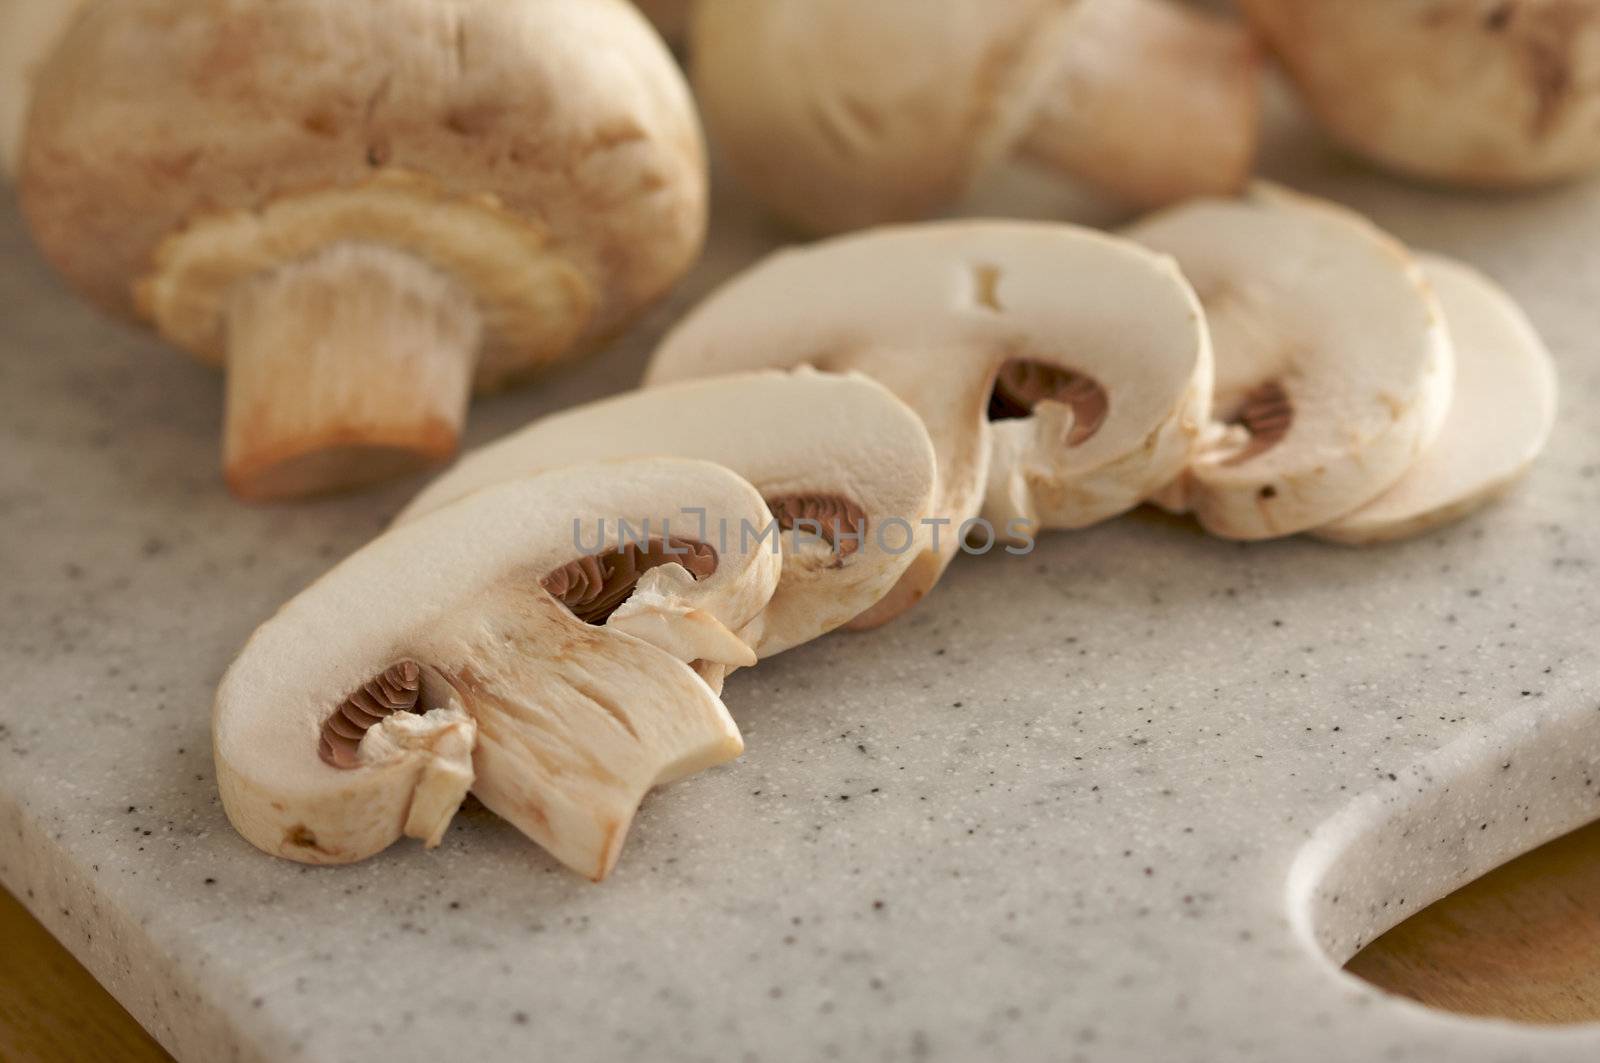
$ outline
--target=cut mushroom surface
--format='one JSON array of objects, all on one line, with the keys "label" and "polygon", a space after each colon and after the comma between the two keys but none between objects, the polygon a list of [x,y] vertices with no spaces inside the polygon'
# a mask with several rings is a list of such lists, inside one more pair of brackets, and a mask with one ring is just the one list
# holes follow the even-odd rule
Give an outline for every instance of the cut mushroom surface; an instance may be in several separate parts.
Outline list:
[{"label": "cut mushroom surface", "polygon": [[1132,227],[1129,236],[1175,257],[1204,302],[1215,349],[1215,422],[1202,453],[1162,500],[1176,509],[1191,509],[1209,532],[1229,538],[1260,539],[1289,535],[1325,525],[1368,503],[1398,482],[1439,434],[1451,401],[1454,363],[1441,311],[1419,268],[1402,246],[1359,216],[1335,205],[1260,186],[1242,199],[1201,201],[1162,212]]},{"label": "cut mushroom surface", "polygon": [[724,706],[691,666],[738,667],[755,663],[755,654],[736,634],[759,615],[777,586],[780,560],[768,549],[701,542],[684,510],[702,510],[714,521],[765,523],[771,516],[756,490],[729,470],[705,462],[661,458],[577,466],[498,485],[387,532],[291,601],[256,632],[224,677],[214,705],[213,736],[220,791],[230,819],[245,838],[268,853],[310,863],[347,863],[373,855],[405,834],[437,845],[467,790],[569,867],[600,880],[612,869],[639,801],[650,788],[738,756],[742,741]]},{"label": "cut mushroom surface", "polygon": [[1577,177],[1600,168],[1600,2],[1593,0],[1412,0],[1242,0],[1241,7],[1279,57],[1326,130],[1346,147],[1390,169],[1432,181],[1472,187],[1511,188]]},{"label": "cut mushroom surface", "polygon": [[[783,570],[777,593],[745,636],[763,658],[806,642],[848,622],[884,597],[925,546],[936,478],[934,449],[917,414],[881,385],[861,375],[826,374],[802,369],[738,374],[634,392],[548,417],[470,454],[421,493],[398,518],[402,524],[492,484],[583,461],[658,454],[705,459],[730,468],[762,492],[781,532]],[[777,549],[780,532],[772,528],[710,528],[712,542],[761,535],[767,549]]]},{"label": "cut mushroom surface", "polygon": [[960,197],[992,164],[1021,151],[1045,166],[1084,179],[1130,202],[1153,205],[1192,195],[1231,193],[1243,185],[1254,162],[1262,66],[1254,44],[1242,26],[1163,0],[939,0],[936,15],[926,0],[698,0],[691,27],[693,79],[706,120],[732,170],[761,201],[791,224],[821,234],[927,217]]},{"label": "cut mushroom surface", "polygon": [[706,214],[704,153],[692,102],[674,60],[638,12],[623,0],[340,0],[245,0],[199,5],[186,0],[127,0],[88,6],[40,73],[20,182],[25,215],[46,257],[103,308],[146,320],[162,337],[229,372],[224,457],[230,487],[248,499],[280,499],[359,485],[453,454],[471,393],[506,386],[557,360],[590,350],[625,326],[685,272],[702,243]]},{"label": "cut mushroom surface", "polygon": [[659,347],[646,377],[651,385],[773,366],[861,372],[884,384],[922,417],[939,460],[933,517],[937,534],[887,597],[860,622],[885,621],[910,607],[931,588],[959,547],[965,523],[983,514],[1002,538],[1025,538],[1041,527],[1076,527],[1127,511],[1168,481],[1186,464],[1209,409],[1212,359],[1198,301],[1171,261],[1119,238],[1067,225],[967,221],[885,229],[777,253],[731,281],[686,318]]},{"label": "cut mushroom surface", "polygon": [[1422,533],[1469,514],[1499,495],[1523,474],[1547,443],[1556,414],[1557,378],[1550,354],[1526,315],[1499,286],[1475,270],[1443,256],[1423,254],[1418,258],[1439,299],[1455,351],[1456,372],[1453,402],[1442,432],[1425,454],[1395,486],[1368,505],[1314,532],[1317,537],[1354,544],[1395,540]]}]

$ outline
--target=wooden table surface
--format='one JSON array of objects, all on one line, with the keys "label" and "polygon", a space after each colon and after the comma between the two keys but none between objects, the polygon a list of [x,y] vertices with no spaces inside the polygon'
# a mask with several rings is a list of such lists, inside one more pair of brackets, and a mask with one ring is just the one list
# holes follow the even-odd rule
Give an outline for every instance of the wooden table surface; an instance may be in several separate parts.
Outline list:
[{"label": "wooden table surface", "polygon": [[[1381,987],[1442,1008],[1541,1023],[1600,1021],[1600,822],[1524,856],[1419,913],[1370,945],[1350,963],[1349,969]],[[77,1063],[84,1060],[115,1060],[132,1063],[170,1060],[164,1051],[10,895],[0,890],[0,1059],[10,1063]]]}]

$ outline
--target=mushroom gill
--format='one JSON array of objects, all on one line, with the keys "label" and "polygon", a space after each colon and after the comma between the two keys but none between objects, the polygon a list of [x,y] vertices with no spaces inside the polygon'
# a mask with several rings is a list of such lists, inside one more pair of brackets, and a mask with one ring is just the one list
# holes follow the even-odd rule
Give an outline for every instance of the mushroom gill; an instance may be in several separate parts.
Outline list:
[{"label": "mushroom gill", "polygon": [[787,532],[801,527],[825,539],[841,559],[860,550],[868,523],[865,511],[851,499],[836,495],[799,493],[765,500],[780,528]]},{"label": "mushroom gill", "polygon": [[1023,419],[1031,416],[1039,402],[1052,401],[1068,406],[1074,414],[1074,423],[1066,441],[1067,446],[1078,446],[1092,438],[1103,424],[1109,412],[1109,398],[1103,386],[1086,374],[1047,363],[1026,359],[1014,358],[1005,362],[997,373],[989,404],[988,419],[992,421]]},{"label": "mushroom gill", "polygon": [[580,619],[589,624],[601,625],[628,599],[640,577],[650,569],[670,563],[680,564],[698,581],[716,572],[718,561],[716,550],[707,543],[674,537],[664,540],[658,537],[643,543],[628,543],[608,553],[582,556],[556,569],[544,577],[540,585]]},{"label": "mushroom gill", "polygon": [[400,661],[363,685],[347,698],[324,722],[319,743],[319,755],[323,761],[336,768],[348,769],[359,766],[358,751],[362,739],[370,728],[397,712],[417,712],[421,688],[421,671],[417,662]]},{"label": "mushroom gill", "polygon": [[1242,404],[1230,423],[1242,427],[1249,435],[1249,442],[1226,463],[1239,464],[1263,453],[1279,443],[1287,434],[1294,421],[1294,405],[1286,389],[1278,381],[1270,381],[1254,388],[1246,395]]}]

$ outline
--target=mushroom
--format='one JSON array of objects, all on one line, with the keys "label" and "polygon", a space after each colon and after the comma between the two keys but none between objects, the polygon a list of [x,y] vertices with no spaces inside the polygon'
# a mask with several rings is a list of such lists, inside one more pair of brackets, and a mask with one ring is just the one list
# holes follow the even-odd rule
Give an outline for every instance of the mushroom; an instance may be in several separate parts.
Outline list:
[{"label": "mushroom", "polygon": [[53,49],[82,0],[9,0],[0,7],[0,172],[9,178],[15,174],[23,128],[38,65]]},{"label": "mushroom", "polygon": [[757,491],[729,471],[697,460],[651,459],[575,466],[491,488],[384,534],[294,598],[256,632],[222,680],[214,708],[213,733],[219,785],[227,815],[246,840],[274,855],[315,864],[349,863],[375,854],[406,834],[436,846],[467,789],[565,865],[600,880],[612,869],[640,799],[651,788],[738,756],[742,742],[725,708],[689,663],[743,667],[756,657],[733,633],[759,615],[777,584],[780,560],[769,549],[696,540],[683,508],[702,507],[712,521],[764,523],[771,519]]},{"label": "mushroom", "polygon": [[1317,537],[1352,544],[1389,541],[1420,534],[1470,514],[1502,493],[1524,473],[1547,443],[1555,417],[1557,378],[1550,354],[1525,314],[1494,282],[1459,262],[1429,253],[1418,258],[1438,298],[1454,345],[1456,371],[1454,397],[1444,428],[1435,443],[1392,489],[1359,510],[1313,532]]},{"label": "mushroom", "polygon": [[1210,405],[1211,356],[1198,301],[1171,261],[1117,237],[1068,225],[994,221],[929,224],[872,231],[775,254],[726,284],[675,328],[658,349],[646,376],[649,385],[761,368],[808,364],[821,370],[862,372],[888,387],[923,418],[939,464],[930,541],[894,590],[857,622],[861,627],[892,619],[927,594],[969,533],[1025,542],[1038,527],[1079,527],[1130,509],[1177,474],[1187,462]]},{"label": "mushroom", "polygon": [[[711,460],[734,471],[761,491],[782,532],[783,573],[778,588],[758,621],[740,634],[764,659],[840,627],[881,600],[926,545],[935,478],[935,456],[928,435],[917,415],[882,386],[859,374],[837,375],[803,370],[738,374],[638,391],[548,417],[464,457],[459,464],[423,491],[397,519],[402,524],[489,485],[586,460],[665,454]],[[766,533],[768,529],[719,529],[719,537]]]},{"label": "mushroom", "polygon": [[340,0],[244,0],[220,5],[171,0],[101,0],[86,9],[40,74],[21,179],[23,207],[41,248],[66,277],[104,308],[147,319],[163,337],[228,371],[224,458],[229,485],[246,499],[278,499],[355,486],[452,455],[471,391],[505,387],[546,364],[594,348],[670,287],[695,257],[703,237],[706,193],[703,151],[690,97],[670,55],[633,6],[618,0]]},{"label": "mushroom", "polygon": [[1392,170],[1428,180],[1471,187],[1512,188],[1571,178],[1600,170],[1600,4],[1595,0],[1435,0],[1425,3],[1384,0],[1243,0],[1242,7],[1281,59],[1312,111],[1332,136],[1347,148]]},{"label": "mushroom", "polygon": [[1453,360],[1440,309],[1416,263],[1401,245],[1351,210],[1259,185],[1241,199],[1200,201],[1157,214],[1129,229],[1129,236],[1175,257],[1204,302],[1215,349],[1215,422],[1203,451],[1162,499],[1173,509],[1192,509],[1205,528],[1218,536],[1249,540],[1288,535],[1325,525],[1364,505],[1395,485],[1439,434],[1451,401]]},{"label": "mushroom", "polygon": [[693,77],[706,121],[732,169],[759,199],[787,221],[809,231],[835,232],[883,222],[927,217],[959,198],[984,170],[1016,151],[1139,205],[1155,205],[1198,194],[1235,192],[1253,166],[1259,114],[1260,60],[1247,33],[1231,22],[1162,0],[944,0],[934,12],[924,0],[700,0],[691,25]]}]

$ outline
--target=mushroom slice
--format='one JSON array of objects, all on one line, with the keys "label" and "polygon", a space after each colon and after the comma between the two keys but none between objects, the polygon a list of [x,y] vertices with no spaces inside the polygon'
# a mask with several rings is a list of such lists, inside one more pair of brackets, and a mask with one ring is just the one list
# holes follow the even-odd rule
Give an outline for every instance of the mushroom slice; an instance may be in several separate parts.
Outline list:
[{"label": "mushroom slice", "polygon": [[0,8],[0,172],[9,177],[15,173],[25,118],[32,95],[33,81],[38,66],[54,47],[83,0],[7,0]]},{"label": "mushroom slice", "polygon": [[1439,433],[1448,410],[1453,378],[1452,354],[1438,306],[1420,270],[1401,245],[1356,214],[1334,205],[1259,185],[1240,200],[1203,200],[1157,214],[1133,227],[1128,235],[1176,258],[1204,302],[1216,353],[1215,423],[1205,449],[1162,500],[1176,510],[1192,509],[1206,530],[1223,537],[1252,540],[1293,534],[1329,523],[1377,497],[1397,482]]},{"label": "mushroom slice", "polygon": [[923,418],[939,463],[930,542],[889,595],[859,623],[880,623],[906,610],[932,588],[981,509],[1000,535],[1024,539],[1039,526],[1077,526],[1114,515],[1136,505],[1185,466],[1208,409],[1211,373],[1210,350],[1197,300],[1170,260],[1116,237],[1068,225],[1006,222],[962,222],[882,229],[775,254],[727,284],[683,321],[657,350],[646,378],[650,385],[764,367],[808,364],[823,370],[863,372],[888,387]]},{"label": "mushroom slice", "polygon": [[[885,596],[926,544],[935,477],[935,457],[929,436],[914,412],[881,385],[859,374],[837,375],[802,369],[738,374],[634,392],[548,417],[470,454],[421,493],[398,518],[401,524],[489,485],[586,460],[660,454],[706,459],[730,468],[761,491],[781,530],[783,565],[778,590],[752,629],[743,633],[763,658],[808,641],[846,623]],[[779,534],[772,529],[710,529],[709,541]]]},{"label": "mushroom slice", "polygon": [[1456,375],[1453,401],[1442,434],[1394,487],[1359,510],[1313,532],[1317,537],[1351,544],[1390,541],[1420,534],[1465,516],[1496,498],[1523,474],[1546,445],[1555,417],[1557,377],[1549,352],[1525,314],[1496,283],[1457,261],[1426,253],[1418,258],[1441,303],[1455,354]]},{"label": "mushroom slice", "polygon": [[228,372],[222,461],[230,489],[249,500],[283,499],[356,487],[453,456],[472,393],[504,388],[557,361],[592,350],[628,324],[687,271],[703,241],[708,183],[698,122],[680,70],[644,17],[623,0],[230,0],[125,0],[86,6],[39,73],[19,182],[24,212],[39,247],[68,280],[105,309],[145,321],[165,339]]},{"label": "mushroom slice", "polygon": [[738,756],[743,743],[722,703],[690,666],[743,667],[756,658],[735,633],[761,613],[777,584],[780,559],[768,550],[697,541],[683,510],[704,510],[712,521],[763,522],[771,518],[757,491],[728,470],[705,462],[659,459],[580,465],[491,488],[380,536],[294,599],[256,632],[221,682],[214,707],[213,734],[219,786],[229,818],[244,837],[268,853],[309,863],[349,863],[377,853],[404,834],[437,844],[467,789],[565,865],[599,880],[611,871],[637,805],[649,788]]}]

